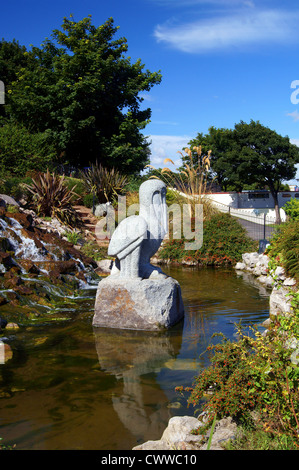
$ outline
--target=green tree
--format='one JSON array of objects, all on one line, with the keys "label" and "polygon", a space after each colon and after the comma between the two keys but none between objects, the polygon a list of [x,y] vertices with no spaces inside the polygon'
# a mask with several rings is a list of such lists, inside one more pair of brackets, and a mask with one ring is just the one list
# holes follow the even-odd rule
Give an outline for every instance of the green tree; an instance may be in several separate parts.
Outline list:
[{"label": "green tree", "polygon": [[[295,164],[299,162],[299,148],[291,143],[288,136],[283,137],[267,127],[261,125],[259,121],[255,122],[253,120],[248,124],[242,121],[239,124],[235,125],[234,134],[237,143],[237,147],[233,155],[239,162],[238,170],[239,179],[244,182],[265,184],[268,187],[274,200],[276,219],[277,223],[281,223],[278,200],[278,193],[282,181],[294,178],[296,174],[296,169]],[[236,151],[241,153],[238,158]]]},{"label": "green tree", "polygon": [[[210,178],[216,178],[217,182],[224,191],[231,190],[242,191],[242,183],[238,180],[236,171],[232,171],[232,167],[237,163],[230,157],[235,144],[232,130],[222,128],[218,129],[213,126],[209,128],[209,133],[205,135],[201,133],[198,134],[196,138],[190,141],[188,145],[193,149],[193,147],[201,146],[203,150],[203,154],[206,155],[211,151],[210,158],[211,165],[210,174],[211,172]],[[193,158],[196,159],[196,152],[193,150]]]},{"label": "green tree", "polygon": [[268,187],[273,197],[277,223],[281,222],[278,201],[278,194],[282,181],[294,178],[296,174],[295,164],[299,162],[299,148],[290,143],[289,137],[283,137],[272,130],[255,121],[251,120],[249,124],[242,121],[235,125],[234,129],[217,129],[213,127],[209,129],[209,133],[205,136],[200,135],[189,144],[196,145],[204,138],[205,142],[211,149],[211,167],[217,176],[218,182],[226,188],[229,186],[236,190],[241,190],[249,185],[255,185],[259,187]]},{"label": "green tree", "polygon": [[[17,74],[22,68],[26,68],[30,67],[30,63],[31,59],[29,54],[27,52],[25,46],[20,46],[18,42],[14,39],[12,42],[8,42],[3,39],[0,42],[0,80],[4,82],[7,91],[7,86],[17,79]],[[6,106],[2,105],[0,107],[0,118],[6,116]],[[5,101],[6,105],[10,102],[10,95],[7,93],[5,95]]]},{"label": "green tree", "polygon": [[40,48],[33,47],[29,57],[34,58],[35,67],[24,67],[18,70],[16,80],[12,81],[8,88],[10,99],[7,109],[9,116],[33,132],[48,132],[62,163],[67,163],[82,167],[97,160],[106,167],[116,167],[123,172],[132,173],[140,171],[148,161],[149,145],[141,132],[149,121],[151,113],[151,109],[141,109],[142,98],[140,92],[149,90],[161,81],[161,73],[145,70],[140,58],[133,64],[126,55],[128,48],[126,38],[113,39],[118,30],[111,18],[98,28],[92,25],[90,16],[79,21],[64,18],[61,30],[53,30],[52,39],[46,38]]},{"label": "green tree", "polygon": [[24,176],[27,171],[43,171],[47,168],[52,169],[55,164],[56,155],[55,149],[49,142],[47,132],[31,134],[27,129],[15,123],[9,121],[0,126],[0,175],[7,176],[7,175]]}]

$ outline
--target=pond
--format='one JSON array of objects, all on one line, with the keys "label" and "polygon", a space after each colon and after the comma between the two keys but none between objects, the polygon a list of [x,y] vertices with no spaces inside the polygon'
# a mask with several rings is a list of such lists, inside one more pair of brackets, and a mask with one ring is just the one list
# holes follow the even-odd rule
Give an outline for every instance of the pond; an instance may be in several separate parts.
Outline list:
[{"label": "pond", "polygon": [[245,326],[251,323],[261,324],[269,315],[269,291],[255,283],[248,275],[238,274],[232,269],[202,269],[175,267],[167,267],[163,270],[180,282],[185,308],[185,319],[166,333],[160,333],[94,328],[91,325],[96,289],[82,289],[78,304],[78,319],[55,324],[20,328],[15,332],[5,332],[7,339],[13,350],[13,358],[0,367],[0,436],[4,445],[15,445],[18,450],[129,450],[146,440],[159,440],[171,416],[193,415],[193,408],[187,408],[185,400],[174,391],[177,385],[190,386],[197,372],[208,365],[209,358],[204,352],[214,333],[220,332],[233,339],[236,331],[235,324],[241,321]]}]

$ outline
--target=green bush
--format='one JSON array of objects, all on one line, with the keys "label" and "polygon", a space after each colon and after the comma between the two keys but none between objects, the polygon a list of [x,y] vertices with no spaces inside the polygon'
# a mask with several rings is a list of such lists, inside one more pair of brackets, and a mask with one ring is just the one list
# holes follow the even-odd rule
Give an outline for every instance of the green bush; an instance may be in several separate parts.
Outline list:
[{"label": "green bush", "polygon": [[70,190],[74,190],[75,196],[77,200],[76,202],[78,203],[82,203],[86,194],[86,190],[84,182],[81,179],[72,177],[68,177],[66,176],[64,180],[64,185]]},{"label": "green bush", "polygon": [[30,183],[31,185],[32,181],[31,177],[18,177],[15,176],[11,177],[3,178],[0,187],[0,192],[1,194],[5,194],[10,196],[17,200],[21,199],[23,197],[29,198],[29,193],[25,185]]},{"label": "green bush", "polygon": [[[299,298],[290,316],[279,315],[272,324],[267,335],[260,334],[257,329],[252,327],[249,333],[245,334],[239,325],[237,332],[239,339],[236,343],[223,337],[222,342],[208,346],[208,351],[214,354],[211,359],[211,365],[198,374],[192,387],[176,387],[177,392],[189,394],[188,403],[208,413],[209,419],[206,426],[200,426],[196,432],[203,433],[210,427],[215,416],[219,419],[230,416],[247,429],[256,430],[260,435],[255,445],[259,447],[261,440],[267,441],[267,445],[274,449],[299,449],[298,419],[299,407],[299,371],[297,358],[293,358],[294,349],[285,347],[287,343],[295,340],[299,341]],[[252,411],[258,417],[258,421],[252,420]]]},{"label": "green bush", "polygon": [[248,237],[245,229],[239,224],[237,220],[232,217],[228,214],[222,213],[216,213],[203,222],[203,244],[201,248],[195,251],[186,251],[184,247],[185,239],[178,240],[174,239],[166,241],[159,253],[159,257],[163,259],[169,259],[174,261],[191,260],[198,262],[201,265],[223,265],[235,263],[241,259],[243,253],[250,251],[255,251],[257,248],[257,243]]},{"label": "green bush", "polygon": [[289,201],[287,201],[283,208],[286,214],[289,218],[293,220],[295,219],[299,219],[299,199],[296,199],[294,198]]},{"label": "green bush", "polygon": [[67,231],[67,232],[63,234],[67,239],[68,241],[74,245],[76,245],[77,244],[79,239],[80,239],[80,234],[78,232],[72,231]]},{"label": "green bush", "polygon": [[83,203],[85,207],[89,208],[93,208],[93,204],[98,204],[98,199],[96,195],[95,196],[91,193],[86,195],[85,195],[83,199]]},{"label": "green bush", "polygon": [[299,281],[299,219],[294,219],[278,227],[270,242],[270,246],[266,252],[272,260],[276,261],[279,265],[284,267],[288,275],[289,275]]},{"label": "green bush", "polygon": [[44,171],[46,167],[52,169],[56,160],[56,153],[54,148],[49,142],[47,132],[42,133],[32,134],[26,129],[19,125],[9,122],[0,127],[0,175],[11,175],[23,177],[29,171]]}]

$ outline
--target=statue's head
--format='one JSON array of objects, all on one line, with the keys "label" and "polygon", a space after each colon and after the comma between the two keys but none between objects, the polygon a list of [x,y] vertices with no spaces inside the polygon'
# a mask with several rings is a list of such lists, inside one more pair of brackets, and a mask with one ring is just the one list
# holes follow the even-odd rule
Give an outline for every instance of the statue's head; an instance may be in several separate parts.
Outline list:
[{"label": "statue's head", "polygon": [[141,184],[139,191],[139,201],[141,205],[148,206],[152,204],[158,203],[159,199],[154,196],[158,194],[164,198],[166,203],[166,186],[164,182],[158,179],[150,179]]},{"label": "statue's head", "polygon": [[167,215],[166,194],[167,189],[165,183],[158,179],[150,179],[141,184],[139,191],[140,215],[143,215],[146,219],[150,219],[153,223],[157,223],[160,227],[162,239],[168,231],[168,219]]}]

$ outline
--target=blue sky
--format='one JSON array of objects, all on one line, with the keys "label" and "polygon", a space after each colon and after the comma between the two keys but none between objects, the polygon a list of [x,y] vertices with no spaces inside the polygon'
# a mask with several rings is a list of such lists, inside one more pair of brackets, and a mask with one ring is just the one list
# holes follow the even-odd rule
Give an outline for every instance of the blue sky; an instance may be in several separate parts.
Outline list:
[{"label": "blue sky", "polygon": [[179,163],[180,157],[178,153],[198,132],[207,133],[210,126],[232,128],[240,121],[257,120],[299,145],[299,94],[295,94],[299,86],[299,5],[297,1],[259,0],[84,0],[54,0],[50,1],[17,0],[2,3],[0,13],[0,36],[7,40],[17,39],[22,46],[40,45],[45,38],[50,36],[53,29],[60,28],[64,17],[72,14],[76,22],[90,14],[95,27],[102,24],[110,17],[114,17],[115,25],[120,27],[119,35],[128,39],[128,53],[133,62],[140,57],[146,68],[153,72],[160,70],[163,76],[161,84],[153,87],[149,93],[144,94],[144,105],[152,109],[151,123],[147,126],[144,133],[151,140],[152,164],[156,167],[163,167],[163,160],[167,157]]}]

